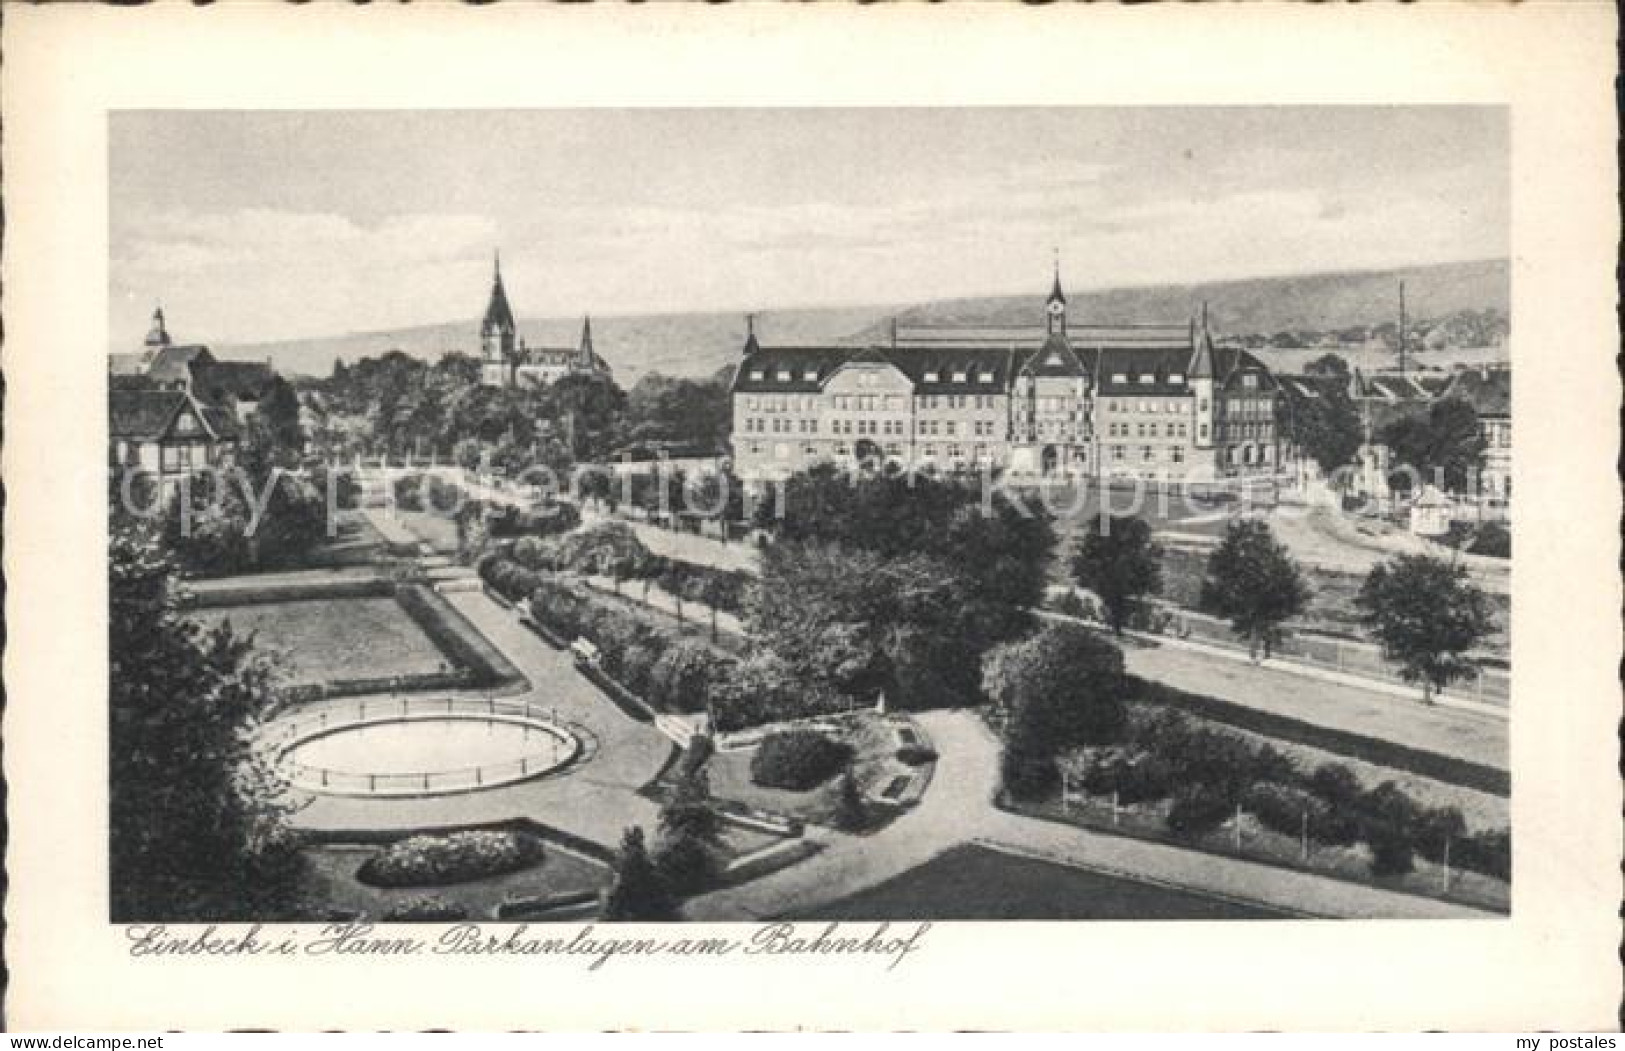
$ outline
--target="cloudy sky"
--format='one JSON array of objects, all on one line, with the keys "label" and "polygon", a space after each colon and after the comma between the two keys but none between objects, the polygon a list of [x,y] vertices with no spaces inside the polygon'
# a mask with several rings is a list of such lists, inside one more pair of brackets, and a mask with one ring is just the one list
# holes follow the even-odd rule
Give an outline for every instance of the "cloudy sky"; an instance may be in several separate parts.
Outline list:
[{"label": "cloudy sky", "polygon": [[163,302],[176,338],[219,344],[316,336],[470,318],[483,309],[493,250],[500,247],[511,298],[521,316],[570,316],[920,301],[962,295],[1029,292],[1046,284],[1052,250],[1059,248],[1069,288],[1106,287],[1476,259],[1507,255],[1509,193],[1505,112],[1496,108],[1267,108],[1234,109],[593,110],[454,112],[120,112],[110,119],[111,342],[119,350],[140,339],[154,301]]}]

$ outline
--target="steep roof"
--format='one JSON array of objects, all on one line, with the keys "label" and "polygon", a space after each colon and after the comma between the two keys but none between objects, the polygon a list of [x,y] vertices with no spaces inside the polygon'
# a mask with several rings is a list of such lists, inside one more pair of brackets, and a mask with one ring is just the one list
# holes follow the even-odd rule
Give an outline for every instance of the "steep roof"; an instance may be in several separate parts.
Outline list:
[{"label": "steep roof", "polygon": [[1061,377],[1072,378],[1087,374],[1089,370],[1065,336],[1057,333],[1047,336],[1043,344],[1034,350],[1023,355],[1019,369],[1020,374],[1036,377]]},{"label": "steep roof", "polygon": [[205,345],[171,345],[163,348],[155,355],[146,374],[156,383],[188,383],[192,380],[194,364],[213,364],[216,360]]},{"label": "steep roof", "polygon": [[1188,343],[1183,348],[1153,348],[1119,347],[1104,349],[1100,352],[1098,373],[1100,393],[1106,395],[1180,395],[1189,393],[1191,378],[1187,371],[1191,356]]},{"label": "steep roof", "polygon": [[742,362],[734,379],[733,391],[753,392],[816,393],[834,371],[854,357],[854,348],[805,346],[801,347],[762,347],[758,345]]},{"label": "steep roof", "polygon": [[156,440],[168,434],[177,416],[188,408],[199,418],[208,436],[218,439],[234,439],[239,435],[235,417],[225,410],[203,403],[184,390],[174,389],[116,387],[109,391],[109,437],[133,440]]},{"label": "steep roof", "polygon": [[1008,350],[993,348],[966,348],[962,349],[904,350],[887,352],[885,357],[909,377],[917,394],[1002,393],[1007,387],[1016,355]]},{"label": "steep roof", "polygon": [[114,438],[139,439],[156,439],[166,433],[179,411],[189,401],[183,391],[174,390],[144,389],[115,389],[109,391],[109,435]]},{"label": "steep roof", "polygon": [[1511,417],[1511,368],[1469,368],[1458,372],[1440,394],[1440,398],[1455,398],[1468,402],[1480,417]]},{"label": "steep roof", "polygon": [[492,288],[482,323],[481,329],[482,335],[497,333],[512,333],[517,329],[500,272],[500,263],[499,258],[494,267]]},{"label": "steep roof", "polygon": [[268,363],[253,361],[211,361],[196,363],[191,370],[193,391],[200,397],[212,401],[223,399],[228,396],[237,400],[257,401],[267,392],[276,378],[276,373]]},{"label": "steep roof", "polygon": [[117,376],[144,376],[146,371],[145,355],[139,351],[132,353],[114,353],[109,355],[108,368],[110,374]]}]

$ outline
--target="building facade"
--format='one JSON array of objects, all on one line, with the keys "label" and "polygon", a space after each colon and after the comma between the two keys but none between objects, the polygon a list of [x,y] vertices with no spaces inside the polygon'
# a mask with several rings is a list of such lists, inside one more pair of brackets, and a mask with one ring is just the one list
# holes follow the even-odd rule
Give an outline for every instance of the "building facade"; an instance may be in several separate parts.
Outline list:
[{"label": "building facade", "polygon": [[1085,326],[1070,324],[1058,270],[1039,327],[896,329],[886,347],[762,346],[751,325],[733,384],[733,456],[736,473],[752,481],[782,478],[822,461],[850,467],[881,462],[950,472],[998,470],[1019,479],[1120,477],[1179,482],[1272,474],[1279,462],[1275,383],[1266,366],[1242,349],[1215,347],[1205,314],[1185,325]]},{"label": "building facade", "polygon": [[518,330],[504,286],[498,257],[495,263],[492,287],[480,328],[481,381],[483,385],[509,387],[550,385],[569,375],[610,375],[610,366],[594,349],[590,318],[585,318],[578,344],[572,348],[528,346]]}]

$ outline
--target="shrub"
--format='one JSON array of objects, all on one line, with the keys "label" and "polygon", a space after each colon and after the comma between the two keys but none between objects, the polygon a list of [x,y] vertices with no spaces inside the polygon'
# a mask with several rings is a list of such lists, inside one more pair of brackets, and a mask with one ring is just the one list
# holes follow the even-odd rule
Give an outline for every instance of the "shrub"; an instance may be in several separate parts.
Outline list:
[{"label": "shrub", "polygon": [[1511,834],[1505,829],[1480,831],[1464,837],[1452,845],[1451,862],[1456,866],[1507,881],[1512,879]]},{"label": "shrub", "polygon": [[1413,870],[1414,843],[1408,831],[1397,826],[1378,821],[1368,825],[1365,837],[1371,851],[1370,869],[1373,875],[1382,876],[1405,874]]},{"label": "shrub", "polygon": [[1498,523],[1487,523],[1480,527],[1477,535],[1469,549],[1470,553],[1499,558],[1511,558],[1511,536],[1508,529]]},{"label": "shrub", "polygon": [[716,750],[713,739],[708,734],[695,734],[690,740],[687,748],[681,753],[681,757],[677,770],[677,778],[679,782],[690,780],[702,770]]},{"label": "shrub", "polygon": [[1145,749],[1129,746],[1109,746],[1081,749],[1070,754],[1063,761],[1073,782],[1092,795],[1109,795],[1116,792],[1119,803],[1130,804],[1163,798],[1169,794],[1170,786],[1167,766]]},{"label": "shrub", "polygon": [[681,896],[688,896],[703,890],[714,881],[719,867],[712,851],[702,839],[688,835],[680,835],[663,840],[654,859],[654,868],[659,878],[672,892]]},{"label": "shrub", "polygon": [[833,820],[835,827],[846,832],[858,832],[868,827],[869,817],[865,801],[852,771],[849,766],[843,774],[839,783]]},{"label": "shrub", "polygon": [[382,916],[384,922],[452,922],[468,919],[468,910],[463,905],[449,901],[437,895],[421,895],[404,900],[390,907]]},{"label": "shrub", "polygon": [[750,771],[753,782],[760,785],[799,791],[808,790],[828,780],[848,764],[852,756],[852,747],[815,731],[807,730],[788,730],[774,733],[765,738],[751,760]]},{"label": "shrub", "polygon": [[385,887],[432,886],[468,881],[514,872],[538,863],[543,851],[541,840],[523,832],[467,831],[441,835],[419,835],[395,842],[363,863],[357,871],[357,878],[364,883]]},{"label": "shrub", "polygon": [[1198,835],[1218,829],[1233,813],[1234,807],[1229,798],[1205,786],[1191,786],[1180,789],[1165,819],[1167,826],[1170,830],[1183,835]]},{"label": "shrub", "polygon": [[895,757],[899,762],[912,767],[919,767],[936,761],[938,756],[935,750],[926,746],[916,744],[914,745],[903,745],[896,750]]},{"label": "shrub", "polygon": [[1310,789],[1334,807],[1350,813],[1359,805],[1363,791],[1360,781],[1349,767],[1336,763],[1326,763],[1316,768],[1310,778]]},{"label": "shrub", "polygon": [[1287,835],[1296,836],[1302,834],[1304,816],[1308,815],[1308,828],[1310,836],[1318,839],[1322,831],[1331,824],[1331,807],[1322,799],[1305,789],[1276,783],[1262,782],[1254,785],[1244,793],[1242,802],[1245,809],[1254,815],[1265,828]]}]

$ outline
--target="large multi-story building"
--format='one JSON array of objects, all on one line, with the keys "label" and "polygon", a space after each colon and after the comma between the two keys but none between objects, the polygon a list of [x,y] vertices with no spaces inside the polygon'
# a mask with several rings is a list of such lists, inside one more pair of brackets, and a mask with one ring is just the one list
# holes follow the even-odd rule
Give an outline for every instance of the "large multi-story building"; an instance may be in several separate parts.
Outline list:
[{"label": "large multi-story building", "polygon": [[484,385],[510,387],[551,384],[569,375],[610,375],[610,365],[594,351],[590,317],[584,319],[580,340],[575,348],[529,347],[518,331],[504,286],[498,258],[495,262],[493,282],[480,330],[481,362],[481,381]]},{"label": "large multi-story building", "polygon": [[1069,324],[1058,268],[1041,325],[1029,328],[894,328],[886,346],[762,346],[751,325],[733,384],[733,454],[736,472],[751,480],[778,479],[823,460],[846,466],[882,462],[947,471],[1001,470],[1019,478],[1124,477],[1180,482],[1272,473],[1279,461],[1275,382],[1264,364],[1242,349],[1215,347],[1205,313],[1182,325],[1081,326]]}]

